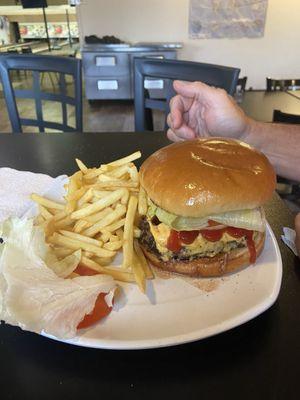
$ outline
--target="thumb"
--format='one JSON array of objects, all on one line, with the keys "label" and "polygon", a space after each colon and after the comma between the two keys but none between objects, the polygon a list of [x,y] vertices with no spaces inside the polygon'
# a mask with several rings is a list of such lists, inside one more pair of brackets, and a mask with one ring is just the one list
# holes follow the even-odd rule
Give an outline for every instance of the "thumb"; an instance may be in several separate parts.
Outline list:
[{"label": "thumb", "polygon": [[300,214],[299,212],[296,216],[295,220],[295,224],[296,238],[295,242],[298,254],[299,257],[300,255]]}]

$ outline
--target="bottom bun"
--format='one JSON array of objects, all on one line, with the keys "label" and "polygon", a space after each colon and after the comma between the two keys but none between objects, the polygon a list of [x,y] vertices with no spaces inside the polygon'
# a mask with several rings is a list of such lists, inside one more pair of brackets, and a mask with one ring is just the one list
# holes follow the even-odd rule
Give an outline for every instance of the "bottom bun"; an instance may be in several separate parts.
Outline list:
[{"label": "bottom bun", "polygon": [[[154,254],[150,252],[141,245],[143,251],[145,255],[153,265],[166,271],[196,277],[211,277],[222,276],[226,274],[234,272],[242,268],[250,265],[250,256],[248,248],[236,249],[233,250],[228,253],[223,253],[210,258],[209,257],[197,258],[191,261],[179,260],[162,261]],[[265,238],[265,233],[259,233],[255,241],[256,254],[257,258],[263,250]]]}]

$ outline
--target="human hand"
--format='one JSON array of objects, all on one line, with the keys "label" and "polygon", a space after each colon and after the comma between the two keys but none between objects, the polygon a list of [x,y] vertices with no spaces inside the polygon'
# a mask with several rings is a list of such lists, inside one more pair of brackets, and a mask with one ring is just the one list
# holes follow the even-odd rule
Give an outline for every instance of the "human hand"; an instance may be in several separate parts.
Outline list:
[{"label": "human hand", "polygon": [[298,213],[295,218],[295,225],[296,237],[295,242],[297,250],[298,255],[300,258],[300,213]]},{"label": "human hand", "polygon": [[177,141],[193,139],[197,137],[218,136],[229,137],[238,139],[242,139],[250,128],[250,123],[251,119],[245,115],[242,109],[235,103],[234,99],[230,96],[222,89],[211,87],[201,82],[192,82],[174,81],[174,89],[178,94],[171,99],[170,104],[170,112],[167,118],[167,122],[169,126],[167,134],[169,139],[173,141]]}]

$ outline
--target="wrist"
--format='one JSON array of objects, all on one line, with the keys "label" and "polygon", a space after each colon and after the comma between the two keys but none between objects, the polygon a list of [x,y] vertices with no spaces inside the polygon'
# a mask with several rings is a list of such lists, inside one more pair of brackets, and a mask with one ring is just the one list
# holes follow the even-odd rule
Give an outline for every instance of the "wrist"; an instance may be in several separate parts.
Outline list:
[{"label": "wrist", "polygon": [[259,148],[259,136],[258,132],[260,131],[260,127],[259,126],[261,123],[247,116],[246,115],[245,128],[240,138],[243,141],[251,146]]}]

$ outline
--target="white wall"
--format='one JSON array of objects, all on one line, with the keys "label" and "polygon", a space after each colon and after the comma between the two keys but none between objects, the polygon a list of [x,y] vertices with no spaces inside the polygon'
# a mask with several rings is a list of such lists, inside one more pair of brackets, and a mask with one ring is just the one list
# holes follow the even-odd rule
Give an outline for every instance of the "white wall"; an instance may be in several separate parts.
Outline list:
[{"label": "white wall", "polygon": [[82,0],[82,4],[78,8],[79,28],[82,36],[93,34],[100,36],[107,35],[114,35],[122,39],[133,43],[139,41],[178,41],[183,43],[184,47],[179,53],[178,58],[186,60],[206,62],[234,66],[241,68],[241,75],[248,75],[248,85],[254,88],[265,88],[265,76],[284,78],[300,78],[300,0],[269,0],[264,37],[255,39],[188,39],[188,22],[189,0]]}]

